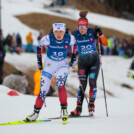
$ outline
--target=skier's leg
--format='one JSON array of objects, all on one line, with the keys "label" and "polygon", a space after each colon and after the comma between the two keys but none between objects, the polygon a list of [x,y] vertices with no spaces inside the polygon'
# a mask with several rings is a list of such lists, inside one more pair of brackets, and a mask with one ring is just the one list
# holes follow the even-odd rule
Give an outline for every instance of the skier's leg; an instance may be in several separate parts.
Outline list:
[{"label": "skier's leg", "polygon": [[[35,120],[38,118],[40,110],[42,107],[45,100],[47,94],[49,90],[52,77],[56,69],[55,64],[54,64],[49,61],[50,60],[46,60],[45,63],[44,68],[41,75],[40,91],[40,93],[36,100],[34,107],[34,112],[33,114],[28,116],[26,119],[30,121]],[[48,62],[49,64],[51,63],[51,64],[52,65],[47,66]]]},{"label": "skier's leg", "polygon": [[61,106],[67,106],[67,94],[65,88],[65,84],[68,74],[68,68],[67,67],[63,67],[57,71],[56,74],[56,80],[59,96],[59,98]]},{"label": "skier's leg", "polygon": [[89,112],[94,112],[95,110],[95,102],[97,91],[97,79],[99,71],[100,66],[100,62],[99,57],[94,64],[90,67],[89,74],[89,84],[90,88],[89,93],[89,107],[88,105],[89,109]]},{"label": "skier's leg", "polygon": [[56,81],[58,89],[60,103],[61,105],[61,113],[62,115],[61,114],[63,121],[68,119],[67,106],[67,93],[65,87],[65,83],[67,79],[68,73],[68,66],[64,66],[60,68],[59,68],[57,72],[56,73]]},{"label": "skier's leg", "polygon": [[75,110],[70,113],[70,116],[79,116],[81,114],[82,110],[82,106],[84,98],[83,90],[85,93],[85,91],[87,84],[88,71],[86,66],[82,64],[78,64],[78,72],[80,83],[80,84],[77,96],[77,105]]}]

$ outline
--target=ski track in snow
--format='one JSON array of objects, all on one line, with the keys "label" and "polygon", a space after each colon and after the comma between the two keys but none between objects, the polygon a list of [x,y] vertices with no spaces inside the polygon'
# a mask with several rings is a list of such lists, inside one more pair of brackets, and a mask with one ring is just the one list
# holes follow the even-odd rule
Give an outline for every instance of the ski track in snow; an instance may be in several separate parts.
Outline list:
[{"label": "ski track in snow", "polygon": [[[134,104],[134,97],[132,96],[133,97],[123,98],[114,98],[108,97],[107,100],[108,107],[109,117],[106,117],[104,99],[99,97],[96,101],[96,107],[95,118],[91,119],[91,118],[68,119],[68,123],[65,125],[63,125],[61,119],[55,120],[53,120],[50,122],[31,124],[27,124],[11,126],[0,126],[0,133],[3,134],[18,134],[16,133],[23,134],[28,134],[30,133],[35,134],[39,133],[54,134],[54,133],[63,134],[76,134],[86,133],[101,134],[133,134],[134,130],[133,126],[134,122],[134,108],[132,107]],[[0,115],[0,123],[8,122],[12,121],[23,120],[27,115],[32,113],[33,109],[33,106],[36,98],[35,96],[25,95],[19,93],[20,96],[13,97],[7,96],[7,93],[11,90],[3,86],[0,86],[0,104],[1,108]],[[55,117],[60,116],[60,106],[58,97],[47,97],[46,101],[47,107],[43,107],[40,113],[40,115],[38,119],[44,119],[47,117]],[[76,98],[68,98],[68,111],[69,113],[75,108],[76,104]],[[84,101],[82,114],[84,115],[88,114],[86,101]]]}]

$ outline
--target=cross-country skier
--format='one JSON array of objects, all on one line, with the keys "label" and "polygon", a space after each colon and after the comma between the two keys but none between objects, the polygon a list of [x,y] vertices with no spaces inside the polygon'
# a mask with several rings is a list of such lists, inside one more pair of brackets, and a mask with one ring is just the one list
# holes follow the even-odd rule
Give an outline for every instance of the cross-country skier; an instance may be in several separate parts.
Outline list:
[{"label": "cross-country skier", "polygon": [[[91,28],[88,27],[88,20],[86,17],[86,16],[88,12],[86,11],[81,11],[80,13],[80,17],[78,21],[78,30],[77,30],[72,34],[74,35],[76,39],[76,43],[78,50],[79,55],[78,60],[78,74],[80,82],[82,86],[82,89],[80,85],[77,96],[77,105],[75,110],[70,113],[70,116],[78,116],[80,115],[82,111],[82,106],[84,97],[83,90],[85,93],[85,91],[87,84],[87,80],[89,80],[90,89],[89,92],[89,99],[88,110],[90,114],[94,114],[93,113],[95,110],[95,102],[97,91],[97,87],[96,83],[99,71],[100,65],[100,58],[96,48],[96,44],[97,34],[99,34],[99,36],[103,45],[107,46],[107,40],[103,34],[102,33],[101,29],[97,27],[95,29]],[[71,60],[73,64],[76,59],[76,57],[73,53],[72,59]]]},{"label": "cross-country skier", "polygon": [[37,119],[39,115],[40,110],[42,107],[49,89],[52,77],[53,77],[54,73],[56,73],[56,81],[58,89],[60,103],[61,105],[62,121],[67,120],[68,116],[67,111],[67,94],[65,88],[65,83],[67,79],[68,73],[68,64],[67,55],[70,45],[73,47],[75,43],[75,39],[73,35],[70,35],[65,33],[66,29],[66,25],[63,23],[54,23],[53,26],[53,33],[43,37],[39,42],[39,43],[37,47],[37,54],[38,66],[39,70],[42,70],[42,61],[41,48],[43,45],[47,45],[47,56],[44,63],[44,67],[41,76],[41,86],[40,93],[36,100],[34,107],[34,113],[26,117],[26,120],[29,121],[33,121]]}]

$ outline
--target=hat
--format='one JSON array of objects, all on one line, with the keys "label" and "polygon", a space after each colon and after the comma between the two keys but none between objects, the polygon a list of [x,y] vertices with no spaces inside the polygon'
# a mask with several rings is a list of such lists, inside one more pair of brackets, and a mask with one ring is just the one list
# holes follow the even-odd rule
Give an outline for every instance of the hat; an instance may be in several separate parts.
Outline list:
[{"label": "hat", "polygon": [[53,26],[53,32],[56,31],[64,31],[65,33],[66,28],[66,24],[64,23],[54,23]]}]

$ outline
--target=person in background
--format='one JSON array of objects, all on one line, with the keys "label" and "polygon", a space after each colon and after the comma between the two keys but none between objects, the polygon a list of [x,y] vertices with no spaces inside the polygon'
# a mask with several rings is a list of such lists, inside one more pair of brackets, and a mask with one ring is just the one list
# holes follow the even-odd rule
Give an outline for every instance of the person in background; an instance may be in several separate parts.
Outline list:
[{"label": "person in background", "polygon": [[[80,82],[80,84],[79,88],[77,96],[77,102],[76,109],[70,113],[70,116],[80,116],[80,115],[82,111],[82,106],[84,97],[84,93],[82,92],[85,92],[87,85],[87,80],[89,80],[89,84],[90,88],[89,93],[89,99],[88,110],[90,115],[92,115],[95,111],[95,103],[97,92],[97,79],[100,67],[100,58],[96,48],[96,42],[98,38],[98,34],[102,44],[106,46],[108,45],[106,37],[103,35],[102,31],[99,27],[95,27],[95,29],[89,27],[88,24],[88,20],[86,17],[86,16],[88,12],[86,11],[81,11],[80,13],[80,17],[78,20],[78,30],[74,31],[73,34],[75,36],[76,42],[77,47],[79,55],[78,60],[78,74]],[[76,55],[74,54],[73,53],[71,61],[73,69],[75,67],[76,59]],[[75,46],[74,48],[76,48]]]},{"label": "person in background", "polygon": [[[111,55],[112,54],[112,41],[111,41],[111,37],[107,39],[108,45],[106,46],[107,47],[107,52],[106,55]],[[104,47],[105,47],[105,46]]]},{"label": "person in background", "polygon": [[21,37],[19,33],[17,33],[16,36],[16,45],[17,43],[16,48],[16,53],[20,54],[21,51],[22,53],[22,41]]},{"label": "person in background", "polygon": [[4,42],[3,34],[2,36],[2,31],[0,28],[0,84],[2,84],[3,78],[2,80],[3,72],[4,61],[5,55]]},{"label": "person in background", "polygon": [[17,45],[15,33],[12,34],[12,38],[11,42],[12,44],[10,48],[9,47],[10,51],[11,52],[16,52],[16,47]]},{"label": "person in background", "polygon": [[67,4],[67,0],[55,0],[51,3],[50,7],[58,6],[62,6]]},{"label": "person in background", "polygon": [[12,38],[11,34],[8,34],[4,42],[4,47],[6,51],[6,52],[10,52],[10,48],[12,45]]},{"label": "person in background", "polygon": [[121,46],[120,41],[118,36],[117,35],[114,39],[114,45],[112,51],[113,51],[112,54],[114,55],[118,55],[120,46]]},{"label": "person in background", "polygon": [[30,33],[26,36],[27,46],[28,53],[29,51],[30,53],[33,52],[33,46],[32,45],[33,41],[32,36],[32,32],[28,32]]},{"label": "person in background", "polygon": [[66,5],[67,4],[67,0],[62,0],[62,5]]}]

